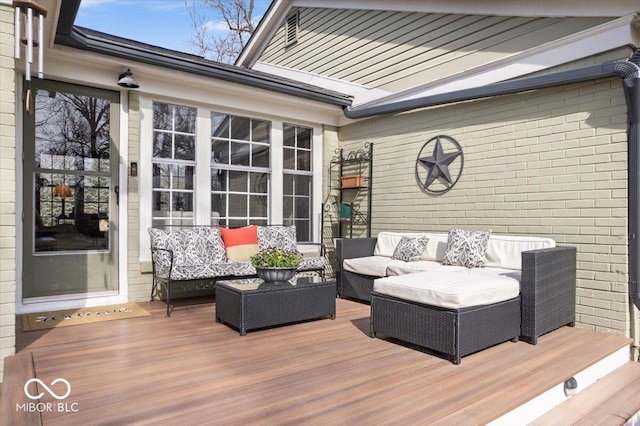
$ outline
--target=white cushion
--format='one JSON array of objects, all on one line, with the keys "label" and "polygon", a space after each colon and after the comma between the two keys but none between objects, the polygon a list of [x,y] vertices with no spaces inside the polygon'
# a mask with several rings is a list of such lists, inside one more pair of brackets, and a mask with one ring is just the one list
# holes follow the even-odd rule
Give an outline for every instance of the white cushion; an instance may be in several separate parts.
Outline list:
[{"label": "white cushion", "polygon": [[418,259],[422,260],[441,261],[444,257],[446,250],[448,234],[436,233],[412,233],[390,232],[385,231],[378,234],[376,245],[374,251],[374,255],[388,257],[392,257],[395,249],[403,236],[416,237],[425,237],[429,240],[426,248]]},{"label": "white cushion", "polygon": [[510,269],[521,269],[521,253],[524,251],[556,247],[554,239],[528,236],[513,236],[492,234],[487,244],[485,267],[496,267]]},{"label": "white cushion", "polygon": [[417,262],[405,262],[400,265],[389,265],[387,268],[387,276],[405,275],[408,274],[429,271],[449,271],[464,270],[468,268],[460,266],[456,266],[444,265],[440,262],[436,261],[419,261]]},{"label": "white cushion", "polygon": [[[497,267],[509,269],[521,269],[521,255],[522,251],[556,247],[554,239],[529,236],[515,236],[491,234],[487,246],[485,267]],[[446,252],[448,233],[421,233],[389,232],[385,231],[379,233],[373,255],[392,257],[395,248],[403,236],[411,236],[415,237],[422,236],[429,238],[427,247],[418,260],[437,261],[442,261]]]},{"label": "white cushion", "polygon": [[387,267],[393,265],[402,265],[408,263],[403,261],[393,259],[389,257],[381,256],[369,256],[367,257],[362,257],[358,258],[346,259],[343,262],[343,266],[344,270],[364,275],[379,277],[384,277],[387,273]]},{"label": "white cushion", "polygon": [[399,276],[393,276],[374,280],[374,291],[391,296],[423,304],[453,309],[490,304],[513,299],[519,295],[520,287],[518,280],[507,276],[490,276],[482,274],[475,274],[463,271],[430,271]]},{"label": "white cushion", "polygon": [[487,267],[483,268],[463,268],[455,271],[462,274],[466,274],[476,276],[499,277],[506,277],[520,282],[522,273],[521,270],[510,269],[493,267]]}]

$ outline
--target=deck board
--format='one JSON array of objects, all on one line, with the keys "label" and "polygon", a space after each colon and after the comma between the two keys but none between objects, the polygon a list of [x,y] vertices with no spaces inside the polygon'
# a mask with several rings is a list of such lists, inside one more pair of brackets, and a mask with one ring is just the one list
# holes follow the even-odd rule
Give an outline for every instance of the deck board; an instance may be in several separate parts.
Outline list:
[{"label": "deck board", "polygon": [[369,306],[351,301],[337,299],[337,319],[324,319],[251,332],[241,337],[236,330],[214,321],[214,304],[191,307],[177,307],[170,318],[164,318],[164,303],[158,302],[141,304],[153,314],[147,317],[113,321],[48,330],[17,333],[17,351],[32,351],[37,377],[48,383],[60,376],[73,384],[67,403],[77,403],[77,413],[42,412],[43,425],[88,424],[395,424],[481,424],[493,420],[605,356],[630,343],[629,339],[577,328],[565,327],[540,338],[538,345],[508,342],[463,358],[461,365],[455,365],[426,351],[384,339],[368,337]]}]

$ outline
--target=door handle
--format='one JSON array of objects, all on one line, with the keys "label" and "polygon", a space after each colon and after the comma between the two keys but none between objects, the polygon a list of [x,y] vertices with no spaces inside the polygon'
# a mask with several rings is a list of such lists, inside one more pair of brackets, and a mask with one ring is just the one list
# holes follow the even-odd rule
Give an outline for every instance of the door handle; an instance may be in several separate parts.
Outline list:
[{"label": "door handle", "polygon": [[116,204],[119,205],[119,186],[116,185],[114,188],[114,191],[116,195]]}]

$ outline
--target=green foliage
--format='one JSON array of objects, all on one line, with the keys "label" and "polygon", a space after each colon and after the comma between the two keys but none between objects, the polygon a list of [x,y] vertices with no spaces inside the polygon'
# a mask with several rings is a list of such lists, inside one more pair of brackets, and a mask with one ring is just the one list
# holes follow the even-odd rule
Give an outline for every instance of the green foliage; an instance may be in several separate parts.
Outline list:
[{"label": "green foliage", "polygon": [[298,267],[302,261],[302,254],[297,251],[289,251],[276,248],[268,248],[257,253],[251,257],[251,262],[254,267],[288,267],[286,268]]}]

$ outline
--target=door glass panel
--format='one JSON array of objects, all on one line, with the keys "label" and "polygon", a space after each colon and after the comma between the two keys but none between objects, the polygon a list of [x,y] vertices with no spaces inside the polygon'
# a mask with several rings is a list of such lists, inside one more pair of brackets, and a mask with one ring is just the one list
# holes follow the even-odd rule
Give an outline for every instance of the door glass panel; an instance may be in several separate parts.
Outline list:
[{"label": "door glass panel", "polygon": [[69,175],[58,173],[36,173],[34,229],[33,248],[35,252],[66,251],[108,249],[110,177],[78,175]]},{"label": "door glass panel", "polygon": [[99,292],[114,293],[118,291],[117,270],[117,232],[117,210],[115,195],[119,165],[110,158],[119,158],[112,138],[118,133],[118,97],[117,93],[40,80],[34,89],[35,115],[25,115],[24,168],[25,194],[24,198],[25,214],[23,292],[24,298],[79,295]]}]

